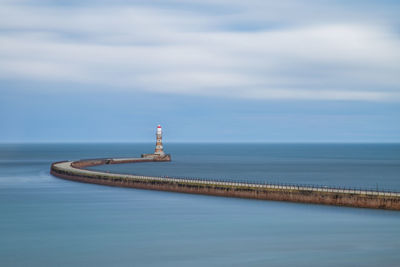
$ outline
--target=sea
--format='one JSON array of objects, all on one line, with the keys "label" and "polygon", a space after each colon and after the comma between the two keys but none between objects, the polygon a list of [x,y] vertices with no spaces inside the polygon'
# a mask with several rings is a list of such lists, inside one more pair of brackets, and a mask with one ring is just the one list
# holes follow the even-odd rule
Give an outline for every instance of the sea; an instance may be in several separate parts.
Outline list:
[{"label": "sea", "polygon": [[[56,178],[49,174],[50,164],[55,161],[113,157],[140,157],[140,153],[152,153],[155,144],[150,143],[66,144],[0,144],[0,266],[378,266],[400,266],[400,212],[284,202],[241,199],[113,187],[81,183]],[[95,169],[123,173],[176,177],[191,177],[224,180],[254,181],[258,182],[365,188],[400,192],[400,144],[245,144],[167,143],[164,149],[173,156],[170,162],[110,165],[91,167]]]}]

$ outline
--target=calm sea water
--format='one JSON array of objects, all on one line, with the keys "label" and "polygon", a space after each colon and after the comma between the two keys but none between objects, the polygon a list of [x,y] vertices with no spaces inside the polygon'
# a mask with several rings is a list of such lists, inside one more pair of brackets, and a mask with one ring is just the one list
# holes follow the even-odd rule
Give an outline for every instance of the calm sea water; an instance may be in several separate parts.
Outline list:
[{"label": "calm sea water", "polygon": [[[240,266],[398,266],[400,261],[400,212],[227,198],[111,187],[78,183],[59,179],[49,175],[50,162],[59,160],[102,157],[133,157],[153,150],[153,144],[27,144],[21,145],[0,145],[0,266]],[[263,181],[375,187],[400,190],[400,145],[305,145],[203,144],[167,144],[166,149],[173,155],[173,162],[117,165],[105,166],[112,171],[157,175],[247,179]]]}]

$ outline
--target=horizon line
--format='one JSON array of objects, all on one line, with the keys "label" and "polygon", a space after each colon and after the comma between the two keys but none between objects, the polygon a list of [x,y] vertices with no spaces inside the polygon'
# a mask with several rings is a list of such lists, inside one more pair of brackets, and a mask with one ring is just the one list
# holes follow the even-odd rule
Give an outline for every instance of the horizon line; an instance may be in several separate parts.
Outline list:
[{"label": "horizon line", "polygon": [[[275,142],[271,141],[228,141],[230,142],[222,141],[169,141],[163,143],[168,144],[400,144],[400,141],[279,141]],[[153,144],[155,141],[14,141],[6,142],[0,141],[0,145],[13,144],[76,144]]]}]

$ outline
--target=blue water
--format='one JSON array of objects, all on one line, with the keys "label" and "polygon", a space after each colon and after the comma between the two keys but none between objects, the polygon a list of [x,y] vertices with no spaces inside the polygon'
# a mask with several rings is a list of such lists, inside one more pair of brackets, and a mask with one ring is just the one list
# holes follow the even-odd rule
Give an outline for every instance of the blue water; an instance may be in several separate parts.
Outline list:
[{"label": "blue water", "polygon": [[[48,174],[50,163],[58,160],[103,157],[133,157],[153,150],[153,144],[44,144],[26,145],[0,145],[0,266],[218,266],[398,266],[400,259],[400,212],[228,198],[120,188],[78,183],[55,178]],[[168,144],[166,149],[173,155],[173,162],[118,165],[106,166],[119,171],[156,175],[236,178],[308,183],[381,187],[400,189],[400,145],[282,145]]]}]

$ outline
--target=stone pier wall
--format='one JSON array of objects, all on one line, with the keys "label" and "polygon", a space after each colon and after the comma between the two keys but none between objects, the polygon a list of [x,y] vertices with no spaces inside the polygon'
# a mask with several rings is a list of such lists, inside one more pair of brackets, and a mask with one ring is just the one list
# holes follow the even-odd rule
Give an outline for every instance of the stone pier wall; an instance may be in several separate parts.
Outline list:
[{"label": "stone pier wall", "polygon": [[375,192],[343,190],[325,188],[317,189],[298,186],[279,186],[230,182],[222,182],[191,179],[184,179],[131,175],[119,174],[88,170],[84,169],[85,167],[105,164],[115,164],[153,161],[150,159],[133,159],[104,159],[86,160],[71,162],[61,162],[53,163],[51,167],[51,174],[58,177],[74,181],[104,185],[175,192],[195,194],[213,195],[216,196],[245,198],[265,200],[284,201],[343,206],[365,208],[400,210],[400,193]]}]

